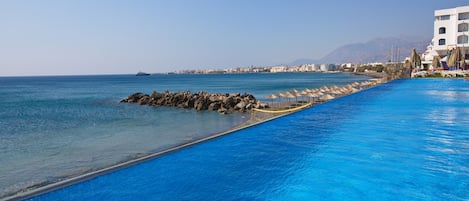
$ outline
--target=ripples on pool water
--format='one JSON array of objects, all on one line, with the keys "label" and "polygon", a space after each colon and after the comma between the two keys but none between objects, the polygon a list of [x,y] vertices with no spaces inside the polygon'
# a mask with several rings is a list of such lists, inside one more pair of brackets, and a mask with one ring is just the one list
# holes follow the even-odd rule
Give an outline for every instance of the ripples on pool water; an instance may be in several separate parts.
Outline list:
[{"label": "ripples on pool water", "polygon": [[252,200],[469,200],[469,103],[469,82],[459,79],[415,79],[394,81],[356,94],[345,97],[257,126],[163,156],[159,158],[34,198],[33,200]]}]

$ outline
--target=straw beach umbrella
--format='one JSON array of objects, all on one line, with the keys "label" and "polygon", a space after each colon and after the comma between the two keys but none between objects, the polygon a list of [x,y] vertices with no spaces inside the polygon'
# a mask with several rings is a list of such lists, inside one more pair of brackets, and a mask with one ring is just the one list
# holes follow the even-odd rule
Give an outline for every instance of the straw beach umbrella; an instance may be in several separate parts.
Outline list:
[{"label": "straw beach umbrella", "polygon": [[303,97],[308,95],[308,93],[311,93],[306,90],[304,90],[300,92],[301,96],[302,96],[302,100],[304,100],[304,98]]},{"label": "straw beach umbrella", "polygon": [[461,60],[462,56],[461,52],[459,48],[460,47],[456,47],[451,53],[448,59],[447,58],[447,62],[448,66],[454,67],[458,64],[456,63]]},{"label": "straw beach umbrella", "polygon": [[[310,97],[310,102],[316,101],[314,100],[320,97],[319,96],[317,93],[308,93],[307,96]],[[314,101],[311,101],[312,100]]]},{"label": "straw beach umbrella", "polygon": [[447,64],[449,67],[453,67],[455,64],[456,63],[455,58],[455,53],[456,49],[452,49],[454,50],[450,50],[447,60]]},{"label": "straw beach umbrella", "polygon": [[298,102],[298,98],[296,98],[302,96],[298,90],[294,89],[289,92],[289,93],[294,96],[296,102]]},{"label": "straw beach umbrella", "polygon": [[465,70],[466,62],[465,63],[465,58],[466,57],[462,56],[460,65],[462,68],[462,70]]},{"label": "straw beach umbrella", "polygon": [[276,100],[278,97],[278,96],[274,94],[270,94],[272,95],[267,96],[267,99],[271,99],[272,101],[272,106],[275,98]]},{"label": "straw beach umbrella", "polygon": [[321,101],[326,101],[334,99],[334,97],[332,95],[328,94],[325,95],[320,98]]},{"label": "straw beach umbrella", "polygon": [[288,100],[288,102],[290,102],[290,98],[295,98],[297,97],[289,92],[287,92],[286,91],[285,96]]},{"label": "straw beach umbrella", "polygon": [[458,51],[460,52],[459,57],[460,55],[460,60],[459,58],[460,63],[460,67],[464,69],[462,70],[464,70],[466,64],[465,59],[465,55],[463,54],[463,50]]},{"label": "straw beach umbrella", "polygon": [[417,68],[417,66],[421,66],[421,59],[419,54],[417,53],[415,48],[414,47],[411,53],[410,60],[411,70],[412,72],[412,68]]},{"label": "straw beach umbrella", "polygon": [[435,56],[433,57],[432,66],[437,69],[441,67],[441,63],[440,58],[439,56]]},{"label": "straw beach umbrella", "polygon": [[[277,96],[282,98],[286,98],[286,95],[283,93],[278,93],[278,95]],[[281,101],[281,100],[280,99],[280,101]]]}]

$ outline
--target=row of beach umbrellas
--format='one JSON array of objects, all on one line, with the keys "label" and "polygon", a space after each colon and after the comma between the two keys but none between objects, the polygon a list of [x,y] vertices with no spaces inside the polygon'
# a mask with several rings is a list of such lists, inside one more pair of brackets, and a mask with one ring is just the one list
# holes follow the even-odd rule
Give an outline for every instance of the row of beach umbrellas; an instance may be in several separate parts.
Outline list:
[{"label": "row of beach umbrellas", "polygon": [[[448,66],[452,67],[457,65],[459,62],[460,66],[465,66],[465,59],[460,48],[456,46],[449,54],[446,61]],[[411,53],[410,60],[410,64],[412,68],[416,68],[420,66],[422,64],[420,56],[416,51],[414,47]],[[438,68],[442,66],[441,64],[441,60],[439,56],[434,56],[433,58],[432,65],[433,67]]]},{"label": "row of beach umbrellas", "polygon": [[310,89],[306,88],[300,91],[293,89],[289,91],[268,95],[266,99],[272,100],[272,105],[275,99],[282,98],[287,99],[289,103],[294,98],[297,103],[300,96],[303,101],[304,97],[308,97],[310,102],[313,101],[326,101],[331,100],[337,97],[349,94],[354,93],[361,90],[378,84],[381,80],[374,80],[372,81],[355,82],[341,87],[337,86],[324,86],[320,88]]}]

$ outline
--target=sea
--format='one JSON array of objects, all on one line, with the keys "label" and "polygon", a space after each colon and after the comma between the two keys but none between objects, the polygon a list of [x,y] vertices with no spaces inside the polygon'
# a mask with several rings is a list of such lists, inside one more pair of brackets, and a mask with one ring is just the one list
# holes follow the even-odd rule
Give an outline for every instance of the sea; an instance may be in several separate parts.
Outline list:
[{"label": "sea", "polygon": [[[205,142],[167,154],[163,156],[36,197],[30,200],[237,200],[340,200],[445,200],[460,201],[469,200],[469,82],[462,79],[405,79],[393,81],[285,116]],[[313,78],[332,75],[311,75]]]},{"label": "sea", "polygon": [[[164,107],[154,107],[120,103],[120,100],[134,93],[139,92],[150,94],[154,91],[190,91],[194,92],[205,91],[212,93],[250,93],[260,100],[267,101],[265,96],[294,89],[317,88],[322,86],[343,85],[357,81],[363,81],[371,78],[345,73],[257,73],[255,74],[179,74],[142,76],[128,75],[62,76],[10,77],[0,77],[0,198],[40,186],[103,168],[199,139],[227,130],[249,119],[249,113],[238,113],[223,115],[214,112]],[[243,169],[246,163],[241,163],[236,165]],[[268,154],[266,151],[258,154]],[[202,156],[196,156],[193,161]]]}]

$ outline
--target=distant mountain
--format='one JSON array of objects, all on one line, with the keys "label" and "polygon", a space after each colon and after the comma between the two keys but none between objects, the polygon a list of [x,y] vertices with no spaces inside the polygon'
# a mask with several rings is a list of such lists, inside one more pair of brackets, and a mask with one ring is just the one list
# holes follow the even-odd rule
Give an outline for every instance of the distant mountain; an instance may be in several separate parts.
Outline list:
[{"label": "distant mountain", "polygon": [[288,64],[290,66],[295,66],[305,64],[313,64],[318,63],[318,60],[309,59],[305,58],[301,58],[303,59],[298,59]]},{"label": "distant mountain", "polygon": [[345,45],[336,49],[324,57],[318,60],[306,59],[300,59],[291,63],[296,65],[310,63],[361,63],[382,62],[386,62],[391,59],[391,49],[394,48],[394,60],[397,60],[397,48],[399,48],[401,62],[406,57],[410,56],[411,51],[414,47],[419,53],[423,52],[431,40],[432,39],[425,38],[413,37],[405,36],[397,37],[379,38],[363,43],[358,43]]}]

